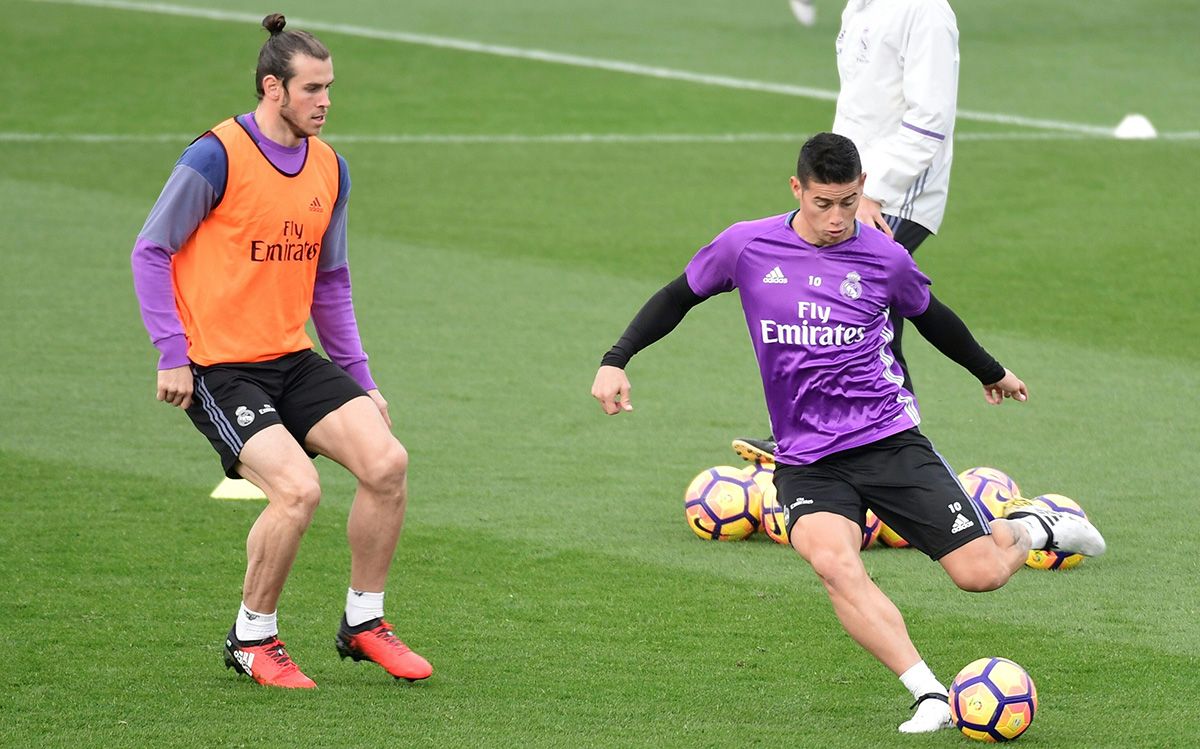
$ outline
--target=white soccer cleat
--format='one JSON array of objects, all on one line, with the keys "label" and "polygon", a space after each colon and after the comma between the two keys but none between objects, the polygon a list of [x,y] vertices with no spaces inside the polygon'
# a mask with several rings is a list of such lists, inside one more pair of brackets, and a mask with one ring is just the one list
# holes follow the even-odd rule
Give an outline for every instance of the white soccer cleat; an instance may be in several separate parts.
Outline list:
[{"label": "white soccer cleat", "polygon": [[1045,527],[1048,535],[1047,550],[1070,554],[1075,553],[1091,556],[1098,556],[1106,551],[1106,542],[1098,530],[1085,518],[1071,513],[1057,512],[1039,502],[1022,498],[1015,498],[1006,505],[1005,519],[1017,519],[1025,517],[1033,517]]},{"label": "white soccer cleat", "polygon": [[907,721],[901,724],[898,728],[899,732],[911,734],[935,732],[953,726],[947,695],[938,693],[923,694],[917,701],[915,714]]},{"label": "white soccer cleat", "polygon": [[816,10],[814,0],[789,0],[790,6],[793,14],[799,23],[807,27],[811,27],[815,24],[816,16]]}]

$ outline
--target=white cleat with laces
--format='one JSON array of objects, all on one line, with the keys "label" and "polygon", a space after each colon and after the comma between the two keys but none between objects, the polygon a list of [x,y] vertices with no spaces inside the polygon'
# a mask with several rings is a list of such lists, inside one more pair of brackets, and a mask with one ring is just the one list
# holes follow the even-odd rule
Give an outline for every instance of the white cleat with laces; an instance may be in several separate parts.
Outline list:
[{"label": "white cleat with laces", "polygon": [[899,732],[910,734],[935,732],[953,726],[947,695],[939,693],[931,693],[920,696],[914,704],[916,711],[912,718],[898,726]]},{"label": "white cleat with laces", "polygon": [[1014,498],[1005,507],[1004,518],[1012,520],[1029,518],[1038,522],[1046,529],[1048,539],[1045,548],[1052,551],[1097,556],[1104,553],[1106,549],[1106,543],[1103,537],[1091,522],[1084,517],[1070,513],[1054,511],[1048,506],[1038,501],[1021,498]]}]

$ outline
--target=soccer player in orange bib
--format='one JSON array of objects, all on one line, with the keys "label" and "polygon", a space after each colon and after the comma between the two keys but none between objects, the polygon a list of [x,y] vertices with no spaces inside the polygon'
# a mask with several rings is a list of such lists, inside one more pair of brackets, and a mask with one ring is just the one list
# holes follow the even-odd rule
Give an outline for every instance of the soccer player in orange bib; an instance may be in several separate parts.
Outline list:
[{"label": "soccer player in orange bib", "polygon": [[[242,602],[224,647],[226,665],[264,685],[294,688],[316,687],[292,660],[278,636],[276,606],[322,491],[312,458],[319,453],[346,467],[359,482],[346,527],[352,561],[345,611],[335,641],[340,656],[376,662],[395,678],[424,679],[432,674],[431,665],[397,638],[383,615],[384,589],[406,509],[408,454],[392,433],[387,402],[372,379],[354,315],[347,257],[346,219],[351,180],[345,160],[318,137],[326,121],[334,75],[330,51],[310,33],[285,29],[285,17],[273,13],[262,22],[271,35],[260,50],[255,79],[259,103],[254,111],[222,121],[195,141],[182,153],[138,237],[130,260],[143,321],[158,352],[157,399],[182,408],[218,452],[227,476],[247,479],[264,491],[269,503],[249,531]],[[317,354],[304,328],[310,317],[329,360]]]}]

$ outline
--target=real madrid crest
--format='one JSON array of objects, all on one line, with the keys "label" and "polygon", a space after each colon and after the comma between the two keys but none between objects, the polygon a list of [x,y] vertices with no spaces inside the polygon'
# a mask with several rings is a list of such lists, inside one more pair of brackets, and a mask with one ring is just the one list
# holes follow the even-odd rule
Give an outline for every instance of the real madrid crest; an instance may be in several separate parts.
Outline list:
[{"label": "real madrid crest", "polygon": [[244,406],[238,406],[235,412],[235,417],[239,426],[245,427],[251,424],[254,420],[255,416],[252,410],[249,409]]},{"label": "real madrid crest", "polygon": [[861,277],[857,272],[851,271],[846,276],[839,288],[840,294],[844,297],[852,300],[856,300],[860,298],[862,294]]}]

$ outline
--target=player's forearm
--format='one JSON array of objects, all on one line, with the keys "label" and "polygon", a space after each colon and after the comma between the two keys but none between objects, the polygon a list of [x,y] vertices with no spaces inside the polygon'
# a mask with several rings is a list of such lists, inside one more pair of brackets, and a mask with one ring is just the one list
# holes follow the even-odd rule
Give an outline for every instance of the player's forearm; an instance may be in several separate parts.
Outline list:
[{"label": "player's forearm", "polygon": [[170,269],[170,251],[139,236],[131,255],[131,262],[135,292],[137,296],[144,325],[154,345],[160,354],[158,369],[171,369],[188,364],[187,341],[176,309]]},{"label": "player's forearm", "polygon": [[315,284],[311,315],[319,340],[330,360],[342,367],[365,390],[377,389],[367,363],[368,357],[363,349],[352,302],[350,276],[347,264],[335,269],[318,271]]},{"label": "player's forearm", "polygon": [[962,366],[986,385],[997,382],[1004,377],[1005,370],[974,338],[965,324],[953,311],[931,295],[928,308],[920,315],[910,318],[920,333],[944,355]]},{"label": "player's forearm", "polygon": [[602,358],[602,365],[624,368],[635,354],[670,333],[682,320],[690,309],[704,300],[692,291],[685,275],[681,275],[654,294],[640,310],[616,344]]}]

